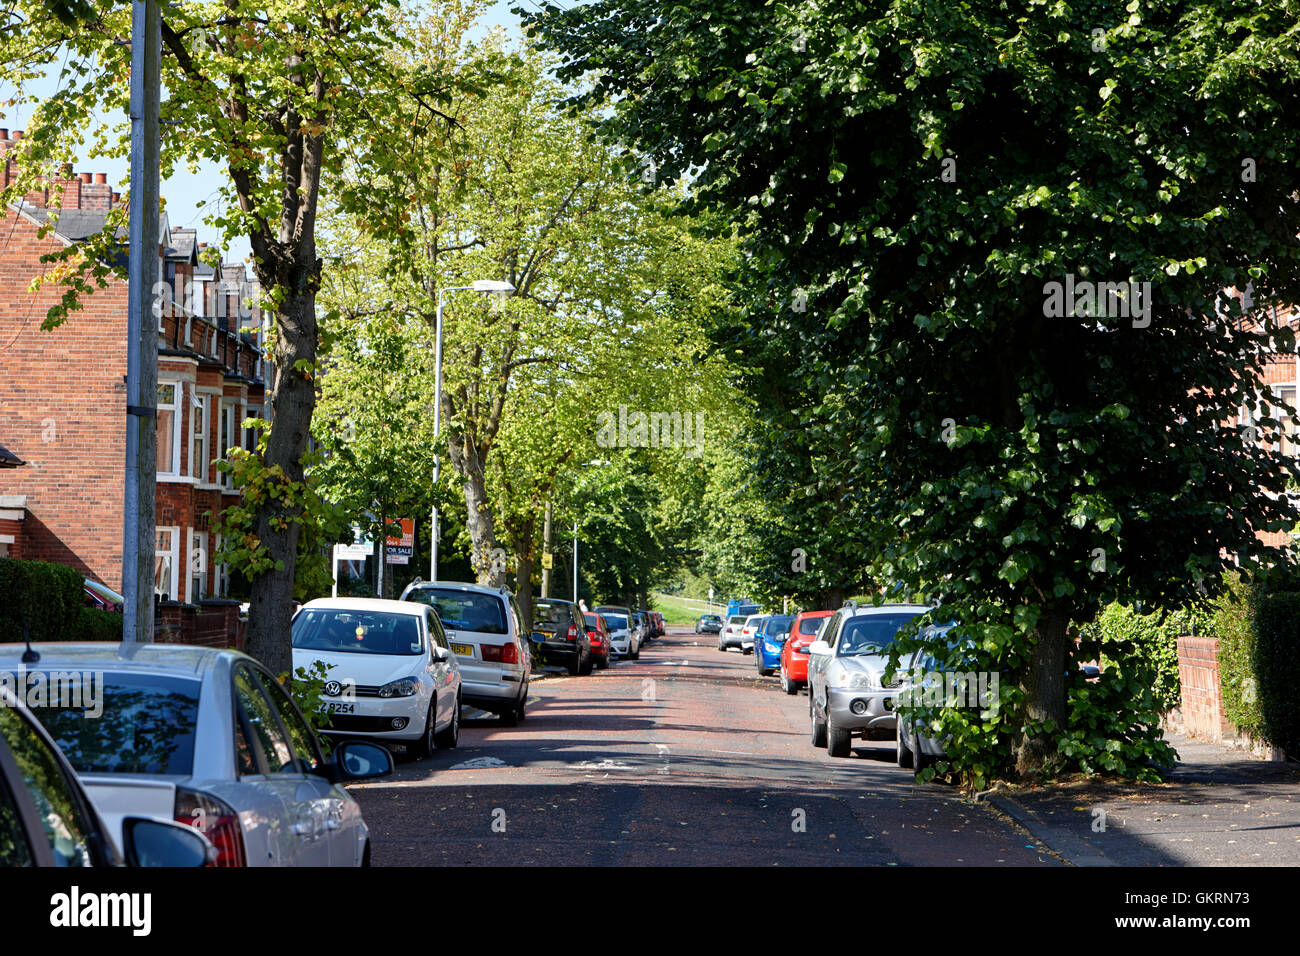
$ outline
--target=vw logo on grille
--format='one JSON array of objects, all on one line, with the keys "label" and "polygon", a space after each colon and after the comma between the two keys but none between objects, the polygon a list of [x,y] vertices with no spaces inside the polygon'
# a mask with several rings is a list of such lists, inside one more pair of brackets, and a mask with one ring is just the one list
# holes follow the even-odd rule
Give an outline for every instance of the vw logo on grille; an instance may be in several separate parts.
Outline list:
[{"label": "vw logo on grille", "polygon": [[341,683],[337,681],[329,681],[323,687],[325,695],[332,697],[337,697],[341,693],[342,687]]}]

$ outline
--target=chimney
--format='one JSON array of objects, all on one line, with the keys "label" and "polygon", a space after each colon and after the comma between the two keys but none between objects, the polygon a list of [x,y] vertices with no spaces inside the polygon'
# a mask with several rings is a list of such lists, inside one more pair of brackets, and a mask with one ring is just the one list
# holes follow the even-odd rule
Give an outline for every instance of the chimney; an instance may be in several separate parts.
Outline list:
[{"label": "chimney", "polygon": [[121,193],[116,191],[113,191],[111,197],[112,205],[116,206],[120,203]]},{"label": "chimney", "polygon": [[94,183],[99,184],[107,184],[107,173],[94,173]]},{"label": "chimney", "polygon": [[23,131],[19,130],[13,130],[11,139],[15,142],[23,138]]},{"label": "chimney", "polygon": [[9,132],[8,128],[0,128],[0,140],[8,141],[10,139]]},{"label": "chimney", "polygon": [[80,182],[84,184],[90,184],[92,181],[92,174],[88,172],[82,172],[78,174]]}]

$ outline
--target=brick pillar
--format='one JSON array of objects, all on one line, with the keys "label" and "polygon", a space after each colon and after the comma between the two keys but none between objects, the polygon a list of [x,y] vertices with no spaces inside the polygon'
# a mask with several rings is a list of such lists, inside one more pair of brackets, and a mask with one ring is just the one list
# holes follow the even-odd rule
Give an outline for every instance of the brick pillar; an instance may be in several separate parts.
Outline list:
[{"label": "brick pillar", "polygon": [[1233,734],[1232,725],[1224,718],[1220,679],[1219,644],[1217,638],[1181,636],[1177,640],[1178,659],[1181,688],[1181,717],[1187,732],[1219,743]]}]

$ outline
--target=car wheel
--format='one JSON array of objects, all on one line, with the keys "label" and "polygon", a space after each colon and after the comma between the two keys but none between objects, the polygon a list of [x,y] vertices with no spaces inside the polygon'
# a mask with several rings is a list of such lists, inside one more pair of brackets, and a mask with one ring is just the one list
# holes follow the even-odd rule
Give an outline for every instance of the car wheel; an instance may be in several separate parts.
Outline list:
[{"label": "car wheel", "polygon": [[459,696],[454,705],[451,722],[445,730],[439,732],[435,735],[434,742],[439,749],[446,750],[455,749],[458,742],[461,706]]},{"label": "car wheel", "polygon": [[367,868],[372,867],[371,858],[371,846],[368,839],[364,846],[362,855],[361,866]]},{"label": "car wheel", "polygon": [[796,683],[789,679],[787,669],[782,664],[780,675],[782,688],[787,695],[796,695],[798,691],[798,687]]},{"label": "car wheel", "polygon": [[630,644],[629,651],[629,655],[630,659],[635,660],[639,659],[640,649],[639,643]]},{"label": "car wheel", "polygon": [[581,673],[582,663],[582,656],[579,650],[574,656],[567,666],[567,670],[571,676],[576,676]]},{"label": "car wheel", "polygon": [[827,747],[827,725],[817,717],[810,697],[811,744],[815,747]]},{"label": "car wheel", "polygon": [[593,655],[589,652],[585,657],[579,671],[580,675],[590,675],[592,672],[595,665],[595,660]]},{"label": "car wheel", "polygon": [[608,669],[610,665],[608,653],[606,655],[597,659],[596,665],[597,669],[602,669],[600,670]]},{"label": "car wheel", "polygon": [[726,653],[727,649],[727,645],[720,641],[717,647],[718,651]]},{"label": "car wheel", "polygon": [[896,729],[896,763],[901,768],[908,769],[912,768],[914,763],[913,754],[908,745],[907,740],[902,731],[902,723],[900,720]]},{"label": "car wheel", "polygon": [[429,757],[434,750],[435,730],[435,708],[431,703],[427,715],[424,733],[420,739],[410,745],[410,753],[418,759]]},{"label": "car wheel", "polygon": [[828,717],[826,725],[826,739],[828,754],[833,757],[848,757],[851,752],[851,736],[848,730],[837,725]]},{"label": "car wheel", "polygon": [[753,653],[753,648],[744,648],[743,645],[741,649],[743,655],[749,655]]},{"label": "car wheel", "polygon": [[927,756],[922,750],[920,744],[919,735],[914,732],[910,735],[913,758],[913,764],[915,771],[919,773],[926,765],[928,761]]},{"label": "car wheel", "polygon": [[520,724],[526,720],[527,688],[525,685],[524,693],[519,700],[516,707],[516,719]]}]

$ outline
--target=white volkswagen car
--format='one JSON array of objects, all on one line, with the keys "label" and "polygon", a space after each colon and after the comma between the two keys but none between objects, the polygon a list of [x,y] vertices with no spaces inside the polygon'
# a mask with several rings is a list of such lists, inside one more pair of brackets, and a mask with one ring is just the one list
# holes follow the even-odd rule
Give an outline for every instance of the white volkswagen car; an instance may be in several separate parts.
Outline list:
[{"label": "white volkswagen car", "polygon": [[26,687],[32,712],[57,742],[119,846],[128,846],[123,821],[137,817],[176,821],[199,828],[216,850],[214,866],[352,866],[369,864],[369,833],[358,805],[340,783],[391,773],[393,760],[384,748],[357,741],[342,743],[326,760],[319,741],[285,689],[258,661],[237,651],[175,645],[130,643],[56,644],[35,645],[39,661],[23,663],[24,645],[0,645],[0,668],[11,687]]},{"label": "white volkswagen car", "polygon": [[427,757],[436,749],[455,749],[460,727],[461,671],[437,614],[428,606],[393,600],[349,598],[311,600],[296,613],[292,625],[294,666],[311,672],[317,663],[325,666],[323,708],[331,718],[325,733],[335,737],[361,737],[403,743],[416,757]]}]

